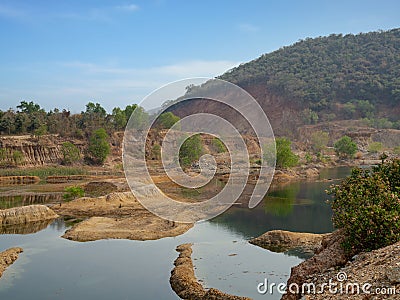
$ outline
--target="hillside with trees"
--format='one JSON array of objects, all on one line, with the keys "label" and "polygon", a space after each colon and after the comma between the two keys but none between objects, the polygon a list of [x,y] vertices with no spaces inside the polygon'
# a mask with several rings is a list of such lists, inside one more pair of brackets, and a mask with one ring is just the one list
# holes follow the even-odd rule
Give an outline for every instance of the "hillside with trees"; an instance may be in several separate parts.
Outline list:
[{"label": "hillside with trees", "polygon": [[[308,38],[270,53],[265,54],[254,60],[240,65],[230,70],[217,78],[237,84],[253,95],[263,108],[268,116],[275,132],[282,135],[289,135],[301,125],[311,125],[323,122],[347,120],[358,120],[365,126],[377,128],[400,128],[399,116],[400,110],[400,28],[391,30],[348,35],[334,34],[326,37]],[[211,103],[194,105],[178,104],[178,108],[173,111],[181,117],[210,104]],[[209,110],[218,110],[215,103]]]},{"label": "hillside with trees", "polygon": [[[323,112],[336,111],[340,113],[336,116],[329,116],[333,118],[371,117],[377,105],[398,106],[400,99],[400,29],[389,30],[355,35],[334,34],[327,37],[309,38],[300,41],[291,46],[285,47],[271,53],[263,55],[257,59],[233,69],[219,77],[220,78],[245,87],[253,85],[263,85],[268,92],[316,112]],[[335,109],[334,105],[341,105],[341,111]],[[325,118],[330,117],[322,113]]]}]

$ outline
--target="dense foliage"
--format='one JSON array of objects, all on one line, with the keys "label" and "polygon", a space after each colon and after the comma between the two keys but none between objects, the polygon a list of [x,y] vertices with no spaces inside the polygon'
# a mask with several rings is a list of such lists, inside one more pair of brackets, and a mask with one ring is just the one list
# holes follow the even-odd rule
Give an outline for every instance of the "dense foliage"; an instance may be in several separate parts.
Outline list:
[{"label": "dense foliage", "polygon": [[90,138],[89,143],[89,152],[91,155],[94,162],[96,163],[103,164],[110,152],[110,146],[108,140],[108,136],[106,132],[103,128],[102,128],[95,130]]},{"label": "dense foliage", "polygon": [[287,101],[297,103],[309,110],[304,110],[304,117],[309,125],[317,121],[319,115],[323,115],[324,119],[353,118],[367,118],[373,121],[377,103],[389,106],[398,105],[400,98],[400,28],[387,31],[372,32],[354,35],[333,34],[327,37],[308,38],[300,41],[291,46],[285,47],[271,53],[263,55],[257,59],[236,67],[219,77],[244,87],[255,85],[263,85],[267,91],[282,97]]},{"label": "dense foliage", "polygon": [[297,165],[299,161],[299,157],[292,152],[291,147],[291,142],[288,138],[283,137],[275,139],[275,146],[270,144],[271,145],[263,145],[263,159],[267,160],[268,165],[274,165],[273,159],[276,158],[276,167],[281,168],[286,168],[293,167]]},{"label": "dense foliage", "polygon": [[357,146],[355,142],[349,137],[347,136],[343,136],[343,137],[336,141],[334,145],[334,148],[336,152],[340,157],[344,157],[344,158],[348,157],[353,158],[357,150]]},{"label": "dense foliage", "polygon": [[200,157],[203,153],[204,151],[201,137],[198,133],[186,139],[181,146],[179,150],[179,161],[181,165],[181,166],[185,167],[190,165],[194,162],[198,161]]},{"label": "dense foliage", "polygon": [[180,118],[172,113],[173,112],[164,112],[166,113],[162,113],[158,118],[155,123],[157,128],[162,129],[169,129],[176,123],[180,120]]},{"label": "dense foliage", "polygon": [[62,145],[62,150],[63,158],[62,163],[66,165],[70,165],[79,161],[81,157],[80,151],[79,150],[75,145],[70,142],[64,142]]},{"label": "dense foliage", "polygon": [[361,251],[368,251],[389,245],[400,240],[400,196],[399,192],[400,182],[400,160],[389,161],[372,168],[372,170],[357,168],[353,169],[351,176],[347,178],[339,185],[333,186],[328,193],[333,194],[332,206],[334,214],[333,219],[335,227],[344,229],[346,234],[346,239],[343,245],[348,252],[353,253]]},{"label": "dense foliage", "polygon": [[65,193],[63,195],[64,200],[68,201],[76,198],[83,197],[85,194],[84,190],[82,187],[78,186],[69,186],[71,187],[66,187],[64,190]]},{"label": "dense foliage", "polygon": [[104,108],[98,103],[89,102],[86,106],[86,109],[79,114],[71,114],[68,110],[56,108],[47,112],[38,105],[32,101],[29,102],[23,101],[16,108],[16,110],[12,109],[5,111],[0,111],[0,134],[30,134],[39,137],[47,133],[79,138],[90,137],[93,131],[99,128],[105,128],[108,133],[124,130],[131,115],[135,111],[136,119],[130,124],[134,129],[140,129],[149,122],[149,117],[142,107],[135,105],[127,105],[124,110],[118,107],[113,109],[111,114],[108,114]]}]

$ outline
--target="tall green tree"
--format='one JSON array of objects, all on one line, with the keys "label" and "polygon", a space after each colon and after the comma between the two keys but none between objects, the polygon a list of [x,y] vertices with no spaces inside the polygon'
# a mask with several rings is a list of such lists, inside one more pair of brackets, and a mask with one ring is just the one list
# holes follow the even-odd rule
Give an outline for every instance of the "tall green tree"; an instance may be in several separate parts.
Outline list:
[{"label": "tall green tree", "polygon": [[95,130],[91,136],[89,142],[89,152],[96,163],[103,164],[105,161],[110,152],[110,146],[108,140],[109,138],[104,128],[100,128],[100,129]]}]

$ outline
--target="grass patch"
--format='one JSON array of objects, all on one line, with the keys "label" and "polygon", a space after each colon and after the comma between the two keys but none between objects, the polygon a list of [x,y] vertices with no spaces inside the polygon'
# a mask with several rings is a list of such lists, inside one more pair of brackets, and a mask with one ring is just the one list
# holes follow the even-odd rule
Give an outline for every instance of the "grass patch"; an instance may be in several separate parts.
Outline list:
[{"label": "grass patch", "polygon": [[27,169],[0,169],[0,176],[37,176],[44,179],[49,176],[58,176],[81,175],[87,175],[88,173],[86,169],[75,167],[64,167],[58,166],[56,167],[31,168]]}]

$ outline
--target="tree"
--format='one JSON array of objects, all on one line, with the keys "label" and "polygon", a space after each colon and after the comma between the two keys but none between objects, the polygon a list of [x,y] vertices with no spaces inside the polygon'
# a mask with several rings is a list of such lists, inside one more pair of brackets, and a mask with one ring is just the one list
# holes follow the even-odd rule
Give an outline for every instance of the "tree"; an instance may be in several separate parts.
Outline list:
[{"label": "tree", "polygon": [[115,107],[112,112],[112,121],[115,129],[118,130],[124,129],[127,123],[127,118],[125,112],[118,107]]},{"label": "tree", "polygon": [[325,149],[328,143],[329,139],[329,135],[327,132],[319,131],[315,131],[317,132],[313,132],[311,136],[312,147],[315,152],[320,152],[324,149]]},{"label": "tree", "polygon": [[352,255],[361,251],[369,251],[392,244],[400,240],[400,197],[399,193],[400,179],[400,161],[399,159],[383,163],[371,169],[373,170],[356,168],[352,170],[352,175],[342,181],[340,185],[334,186],[327,192],[333,196],[331,203],[333,211],[333,222],[335,227],[343,229],[345,233],[345,240],[343,245],[347,252]]},{"label": "tree", "polygon": [[144,110],[144,108],[135,104],[134,105],[128,106],[125,109],[125,113],[127,120],[129,120],[132,114],[133,113],[134,113],[134,117],[130,122],[130,126],[135,129],[140,130],[144,128],[149,124],[149,117],[148,113]]},{"label": "tree", "polygon": [[70,165],[79,161],[81,156],[80,153],[79,149],[73,144],[70,142],[66,142],[62,144],[62,149],[63,159],[62,163],[66,165]]},{"label": "tree", "polygon": [[[299,160],[298,156],[293,153],[291,149],[291,141],[285,137],[275,138],[276,152],[276,167],[283,168],[287,168],[292,167],[297,165]],[[264,159],[266,159],[269,165],[271,163],[271,159],[273,151],[273,145],[268,145],[264,151]]]},{"label": "tree", "polygon": [[179,122],[180,118],[172,113],[173,112],[167,112],[162,114],[158,117],[158,118],[156,122],[158,128],[159,127],[161,129],[170,129],[175,123]]},{"label": "tree", "polygon": [[343,137],[336,141],[334,145],[334,148],[337,154],[342,157],[348,157],[352,158],[355,154],[357,150],[357,144],[353,142],[351,138],[347,136],[343,136]]},{"label": "tree", "polygon": [[38,127],[40,128],[37,128],[34,132],[34,134],[37,138],[39,140],[41,136],[45,135],[47,132],[47,126],[44,124],[43,124]]},{"label": "tree", "polygon": [[179,150],[179,159],[181,166],[187,166],[198,160],[203,153],[204,152],[201,138],[200,134],[196,134],[186,139]]},{"label": "tree", "polygon": [[95,130],[90,138],[89,143],[89,152],[94,160],[99,164],[103,164],[110,152],[110,146],[108,142],[108,138],[109,138],[104,128],[100,128],[100,129]]},{"label": "tree", "polygon": [[310,109],[304,109],[302,113],[302,117],[305,124],[315,124],[317,123],[319,118],[317,113],[314,111]]},{"label": "tree", "polygon": [[20,103],[21,104],[17,106],[17,110],[18,109],[22,112],[29,114],[31,114],[35,112],[40,112],[40,111],[44,112],[44,111],[40,106],[40,105],[35,103],[32,101],[29,102],[29,103],[25,101],[21,101]]}]

